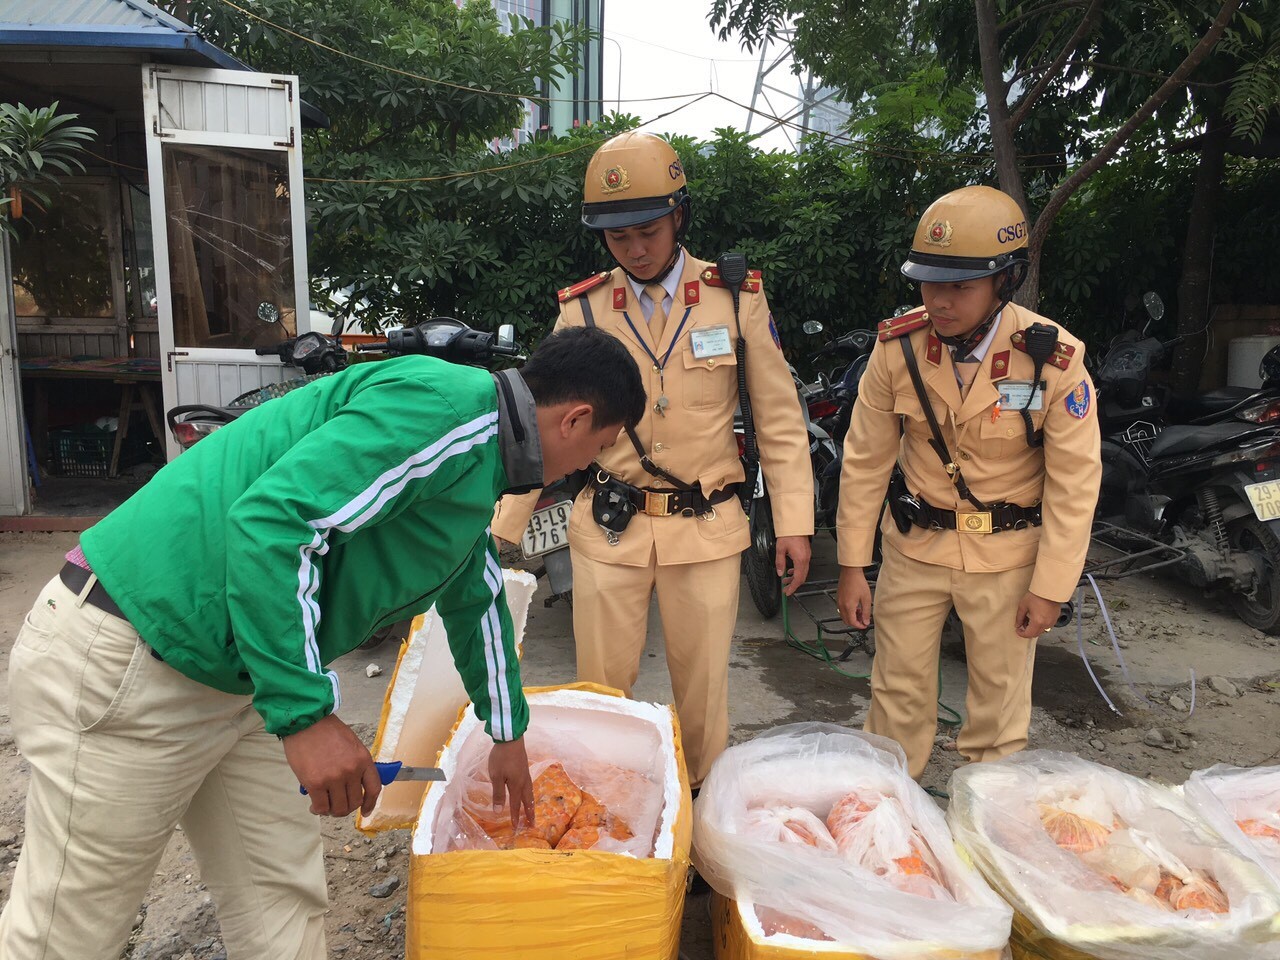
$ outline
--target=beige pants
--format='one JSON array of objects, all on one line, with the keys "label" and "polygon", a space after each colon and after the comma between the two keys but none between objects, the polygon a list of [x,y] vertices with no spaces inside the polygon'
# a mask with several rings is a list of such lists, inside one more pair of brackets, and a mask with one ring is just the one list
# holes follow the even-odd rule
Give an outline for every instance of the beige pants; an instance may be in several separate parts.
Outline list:
[{"label": "beige pants", "polygon": [[957,750],[970,761],[996,760],[1025,748],[1030,718],[1035,641],[1018,637],[1013,623],[1018,605],[1030,586],[1032,566],[996,573],[970,573],[910,559],[887,544],[876,584],[873,608],[876,648],[871,677],[872,701],[865,729],[896,740],[905,750],[910,774],[917,779],[924,773],[937,728],[938,666],[941,631],[953,604],[963,625],[968,674],[964,724],[957,738]]},{"label": "beige pants", "polygon": [[652,552],[647,567],[626,566],[590,560],[574,550],[572,557],[574,576],[574,629],[579,679],[614,686],[630,696],[645,646],[650,599],[656,589],[669,671],[691,785],[699,786],[715,760],[726,747],[728,736],[728,658],[737,614],[741,568],[740,554],[714,561],[659,566]]},{"label": "beige pants", "polygon": [[129,624],[82,602],[56,578],[45,587],[16,638],[10,665],[10,701],[15,741],[31,767],[23,847],[9,901],[0,918],[0,960],[117,960],[126,944],[135,915],[174,827],[180,822],[200,864],[201,876],[213,894],[229,960],[320,960],[326,956],[323,921],[327,903],[319,822],[310,815],[276,737],[267,734],[248,697],[224,694],[190,680],[156,659]]}]

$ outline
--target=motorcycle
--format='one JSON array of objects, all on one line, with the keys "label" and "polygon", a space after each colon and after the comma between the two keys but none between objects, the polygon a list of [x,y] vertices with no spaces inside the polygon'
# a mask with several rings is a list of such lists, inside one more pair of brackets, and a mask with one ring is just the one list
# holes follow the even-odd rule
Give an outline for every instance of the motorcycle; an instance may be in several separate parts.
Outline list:
[{"label": "motorcycle", "polygon": [[[224,406],[193,404],[176,406],[168,411],[167,420],[176,442],[184,450],[254,407],[344,369],[349,364],[349,356],[342,343],[342,321],[339,317],[329,335],[311,331],[268,347],[255,348],[259,356],[276,355],[284,365],[302,370],[302,375],[241,394]],[[357,352],[374,352],[395,355],[420,354],[438,357],[450,362],[484,366],[496,357],[520,357],[520,352],[514,342],[514,326],[502,324],[497,334],[474,330],[461,321],[446,316],[425,321],[415,326],[388,331],[387,341],[356,345]]]},{"label": "motorcycle", "polygon": [[[1152,538],[1183,553],[1175,571],[1195,586],[1228,590],[1235,614],[1252,627],[1271,633],[1280,632],[1280,426],[1258,419],[1238,418],[1170,425],[1166,423],[1167,396],[1146,382],[1152,367],[1177,340],[1162,343],[1149,336],[1121,338],[1103,356],[1096,374],[1102,442],[1103,477],[1096,517],[1105,533],[1097,538],[1123,552],[1131,538]],[[1163,310],[1155,303],[1147,304],[1155,320]]]}]

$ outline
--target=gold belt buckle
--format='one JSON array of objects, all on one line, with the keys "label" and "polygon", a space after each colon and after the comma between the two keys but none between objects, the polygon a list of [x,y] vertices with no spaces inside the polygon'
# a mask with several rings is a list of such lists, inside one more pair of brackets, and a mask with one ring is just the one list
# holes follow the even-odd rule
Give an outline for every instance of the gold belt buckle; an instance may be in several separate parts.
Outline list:
[{"label": "gold belt buckle", "polygon": [[645,499],[644,512],[647,516],[656,517],[670,516],[670,502],[671,494],[666,492],[645,491]]},{"label": "gold belt buckle", "polygon": [[993,529],[991,512],[956,512],[956,528],[958,532],[978,534],[991,534]]}]

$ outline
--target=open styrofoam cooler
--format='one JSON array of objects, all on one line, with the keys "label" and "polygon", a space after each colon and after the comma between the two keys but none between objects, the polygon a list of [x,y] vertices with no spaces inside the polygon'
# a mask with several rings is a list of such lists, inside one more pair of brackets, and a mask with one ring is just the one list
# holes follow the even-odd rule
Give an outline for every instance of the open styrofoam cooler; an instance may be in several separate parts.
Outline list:
[{"label": "open styrofoam cooler", "polygon": [[[612,960],[616,958],[677,959],[692,827],[691,802],[676,717],[671,707],[627,700],[616,691],[588,684],[526,690],[531,722],[524,739],[531,763],[562,758],[572,777],[576,764],[605,764],[641,775],[659,788],[660,800],[645,823],[651,825],[651,855],[642,857],[597,849],[572,851],[452,849],[453,818],[465,786],[463,775],[482,764],[491,740],[469,704],[448,652],[447,635],[438,617],[429,612],[416,626],[402,652],[388,691],[375,747],[376,759],[442,767],[445,783],[396,783],[384,790],[372,814],[357,823],[366,832],[407,826],[413,829],[407,909],[406,958],[412,960],[475,960],[508,957],[524,960]],[[526,574],[504,571],[507,595],[518,640],[522,638],[535,580]]]}]

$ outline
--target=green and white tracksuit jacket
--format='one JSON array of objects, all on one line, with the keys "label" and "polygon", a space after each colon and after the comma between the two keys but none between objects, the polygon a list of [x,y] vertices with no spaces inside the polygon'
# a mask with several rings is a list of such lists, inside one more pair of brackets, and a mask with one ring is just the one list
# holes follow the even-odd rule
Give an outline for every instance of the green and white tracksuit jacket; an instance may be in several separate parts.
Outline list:
[{"label": "green and white tracksuit jacket", "polygon": [[453,657],[478,714],[496,741],[521,738],[529,720],[497,553],[488,528],[496,501],[506,489],[542,483],[542,463],[532,397],[517,372],[498,374],[414,356],[355,365],[257,407],[215,432],[165,467],[135,495],[83,535],[81,546],[93,571],[142,637],[168,664],[193,680],[227,693],[250,694],[269,732],[282,736],[302,730],[332,712],[339,702],[338,680],[327,664],[358,646],[378,628],[437,607],[448,633]]}]

